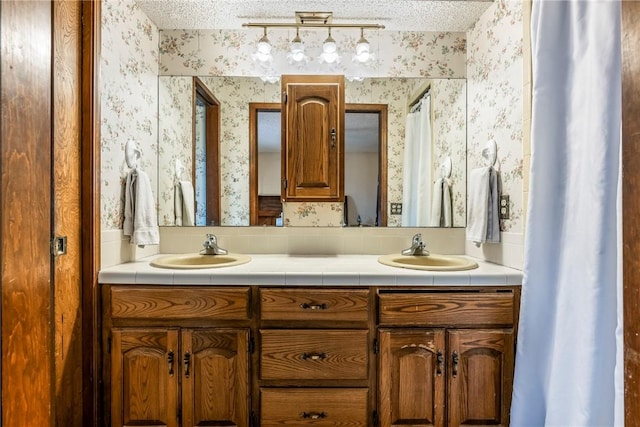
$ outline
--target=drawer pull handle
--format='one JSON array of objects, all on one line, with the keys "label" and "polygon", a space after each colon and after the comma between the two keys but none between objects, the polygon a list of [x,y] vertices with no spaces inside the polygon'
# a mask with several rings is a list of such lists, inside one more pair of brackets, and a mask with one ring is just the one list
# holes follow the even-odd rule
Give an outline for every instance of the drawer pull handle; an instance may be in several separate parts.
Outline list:
[{"label": "drawer pull handle", "polygon": [[173,350],[170,350],[167,355],[167,361],[168,365],[169,375],[172,376],[174,375],[174,367],[173,369],[174,361],[174,354]]},{"label": "drawer pull handle", "polygon": [[313,303],[311,304],[307,303],[303,303],[299,305],[302,309],[306,310],[310,309],[311,310],[326,310],[329,306],[325,303],[319,304]]},{"label": "drawer pull handle", "polygon": [[185,377],[188,378],[190,377],[190,372],[191,354],[188,352],[187,351],[184,355],[184,369]]},{"label": "drawer pull handle", "polygon": [[444,358],[443,354],[441,350],[437,350],[436,356],[437,364],[437,376],[441,376],[444,368]]},{"label": "drawer pull handle", "polygon": [[452,374],[453,378],[456,378],[458,374],[459,355],[458,354],[455,350],[452,354],[452,363],[453,367],[452,370]]},{"label": "drawer pull handle", "polygon": [[318,413],[316,412],[304,412],[299,415],[303,418],[306,419],[316,420],[326,418],[328,417],[327,413],[323,412]]},{"label": "drawer pull handle", "polygon": [[327,358],[327,353],[322,352],[324,353],[303,353],[300,357],[304,360],[312,360],[314,361],[323,360]]}]

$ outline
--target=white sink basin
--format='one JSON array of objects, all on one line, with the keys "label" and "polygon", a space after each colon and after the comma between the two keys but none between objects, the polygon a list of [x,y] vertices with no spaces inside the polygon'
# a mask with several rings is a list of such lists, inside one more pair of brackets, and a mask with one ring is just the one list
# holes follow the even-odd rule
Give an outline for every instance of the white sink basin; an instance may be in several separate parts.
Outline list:
[{"label": "white sink basin", "polygon": [[380,256],[377,261],[383,264],[394,267],[420,270],[439,271],[460,271],[473,269],[479,267],[476,262],[464,257],[456,256],[433,254],[427,255],[411,255],[391,254]]},{"label": "white sink basin", "polygon": [[174,269],[193,269],[216,268],[235,266],[247,263],[252,259],[249,255],[231,253],[224,255],[204,255],[197,253],[188,254],[171,255],[160,257],[150,262],[152,266],[156,267]]}]

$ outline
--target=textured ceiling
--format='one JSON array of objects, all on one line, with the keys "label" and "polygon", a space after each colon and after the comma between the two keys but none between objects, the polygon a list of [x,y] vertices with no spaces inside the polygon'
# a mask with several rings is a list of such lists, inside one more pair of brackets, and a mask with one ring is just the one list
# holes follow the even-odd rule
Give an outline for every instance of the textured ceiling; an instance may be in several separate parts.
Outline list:
[{"label": "textured ceiling", "polygon": [[137,0],[137,2],[153,22],[161,29],[241,29],[243,23],[252,22],[268,23],[279,22],[291,23],[295,21],[295,11],[333,11],[333,23],[374,23],[384,25],[388,31],[440,31],[465,32],[489,6],[492,0],[475,1],[459,0],[347,0],[313,1],[253,0]]}]

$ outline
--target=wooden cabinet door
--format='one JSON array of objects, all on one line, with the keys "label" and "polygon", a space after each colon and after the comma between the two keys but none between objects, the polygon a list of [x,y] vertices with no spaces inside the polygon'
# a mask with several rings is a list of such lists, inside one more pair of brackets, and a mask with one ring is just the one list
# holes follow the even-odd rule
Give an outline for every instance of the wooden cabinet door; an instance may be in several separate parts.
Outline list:
[{"label": "wooden cabinet door", "polygon": [[449,330],[448,335],[448,419],[449,426],[508,426],[514,363],[514,339],[512,330]]},{"label": "wooden cabinet door", "polygon": [[379,409],[380,423],[381,427],[400,426],[444,426],[445,380],[445,332],[441,329],[428,330],[424,329],[381,329],[379,333],[380,356],[379,361]]},{"label": "wooden cabinet door", "polygon": [[327,201],[342,201],[344,193],[344,154],[343,150],[344,130],[344,76],[282,76],[283,99],[282,132],[282,166],[284,179],[282,196],[285,201],[302,201],[306,200]]},{"label": "wooden cabinet door", "polygon": [[248,331],[241,329],[184,329],[182,333],[182,397],[183,427],[212,425],[247,427],[249,423],[249,374]]},{"label": "wooden cabinet door", "polygon": [[140,329],[139,328],[112,329],[111,373],[112,412],[111,425],[115,427],[150,425],[156,426],[177,427],[178,387],[177,361],[179,333],[177,329],[157,328]]}]

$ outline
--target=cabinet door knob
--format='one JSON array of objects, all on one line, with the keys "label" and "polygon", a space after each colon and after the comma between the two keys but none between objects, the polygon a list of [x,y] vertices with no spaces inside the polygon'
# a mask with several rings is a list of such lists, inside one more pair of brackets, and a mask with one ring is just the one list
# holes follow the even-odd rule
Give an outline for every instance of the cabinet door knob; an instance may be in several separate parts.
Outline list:
[{"label": "cabinet door knob", "polygon": [[330,133],[331,135],[331,147],[334,148],[335,148],[336,144],[336,129],[334,128],[332,128]]},{"label": "cabinet door knob", "polygon": [[437,370],[436,372],[437,376],[441,376],[444,368],[444,359],[443,352],[439,349],[438,349],[436,354],[437,366]]},{"label": "cabinet door knob", "polygon": [[456,378],[458,373],[459,357],[459,356],[456,350],[452,354],[452,374],[453,378]]},{"label": "cabinet door knob", "polygon": [[319,412],[321,413],[313,412],[304,412],[300,414],[301,418],[315,420],[326,418],[328,416],[326,412]]}]

